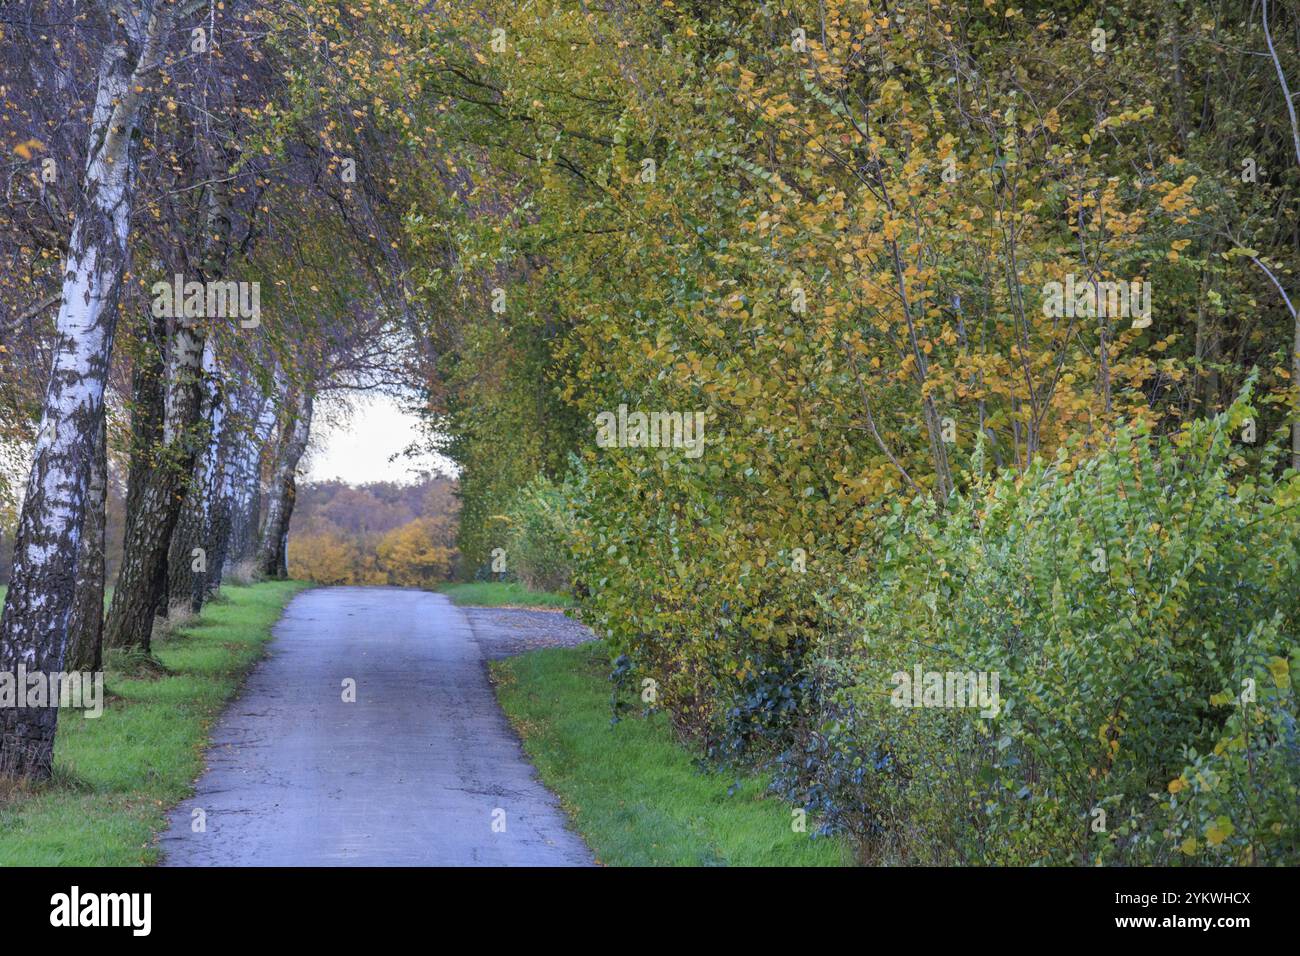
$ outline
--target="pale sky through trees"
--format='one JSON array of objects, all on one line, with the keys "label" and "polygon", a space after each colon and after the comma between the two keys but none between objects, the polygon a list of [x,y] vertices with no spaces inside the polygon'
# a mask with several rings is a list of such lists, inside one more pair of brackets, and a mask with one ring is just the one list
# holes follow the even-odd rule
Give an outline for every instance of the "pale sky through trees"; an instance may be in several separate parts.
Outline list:
[{"label": "pale sky through trees", "polygon": [[421,454],[412,458],[390,459],[421,436],[418,418],[403,409],[397,400],[379,393],[349,397],[352,407],[350,414],[338,414],[338,406],[331,402],[327,405],[328,412],[322,419],[320,432],[314,436],[305,480],[318,481],[337,479],[356,485],[378,481],[407,482],[414,480],[420,471],[438,471],[453,475],[454,467],[448,459],[435,454]]},{"label": "pale sky through trees", "polygon": [[[445,474],[456,474],[455,464],[443,456],[427,453],[411,458],[389,459],[420,437],[419,418],[403,409],[397,399],[377,393],[353,394],[348,397],[353,409],[348,413],[332,398],[322,400],[323,411],[318,428],[314,430],[305,477],[307,481],[341,480],[354,486],[379,480],[406,483],[417,480],[421,471],[435,471]],[[0,450],[0,468],[10,472],[16,500],[7,504],[16,505],[21,500],[22,480],[30,466],[30,447],[11,446]]]}]

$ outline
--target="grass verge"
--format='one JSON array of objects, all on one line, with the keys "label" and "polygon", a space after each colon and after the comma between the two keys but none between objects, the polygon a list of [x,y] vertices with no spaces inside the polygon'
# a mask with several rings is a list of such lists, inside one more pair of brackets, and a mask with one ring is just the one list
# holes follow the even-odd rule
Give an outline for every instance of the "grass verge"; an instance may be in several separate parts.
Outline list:
[{"label": "grass verge", "polygon": [[455,604],[464,606],[550,608],[566,608],[574,605],[569,595],[529,590],[517,582],[469,582],[445,584],[439,587],[439,592],[447,595]]},{"label": "grass verge", "polygon": [[260,654],[286,602],[306,585],[296,582],[269,582],[248,587],[223,588],[217,600],[206,607],[197,622],[153,648],[166,670],[165,676],[128,676],[109,660],[105,676],[106,707],[100,719],[87,719],[73,710],[60,714],[53,781],[0,794],[0,865],[148,865],[158,860],[152,839],[164,825],[167,810],[188,795],[202,768],[210,725]]},{"label": "grass verge", "polygon": [[560,797],[576,828],[604,865],[679,865],[822,866],[850,865],[854,860],[847,844],[835,838],[815,838],[792,831],[791,809],[765,794],[767,780],[761,776],[744,780],[729,794],[732,777],[698,771],[690,754],[675,742],[666,714],[630,717],[610,726],[608,658],[602,641],[577,647],[539,650],[491,664],[499,700],[546,784]]}]

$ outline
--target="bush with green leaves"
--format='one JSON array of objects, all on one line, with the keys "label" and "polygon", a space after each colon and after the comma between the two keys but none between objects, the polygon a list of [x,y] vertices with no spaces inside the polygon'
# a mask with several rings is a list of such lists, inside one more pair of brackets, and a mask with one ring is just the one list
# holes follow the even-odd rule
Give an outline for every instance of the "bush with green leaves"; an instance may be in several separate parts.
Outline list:
[{"label": "bush with green leaves", "polygon": [[[817,681],[831,688],[821,696],[816,760],[796,767],[786,789],[811,794],[880,859],[936,863],[1300,863],[1300,757],[1290,673],[1300,662],[1296,628],[1300,627],[1300,477],[1291,469],[1275,480],[1270,450],[1257,476],[1243,477],[1241,427],[1254,413],[1247,393],[1223,415],[1193,422],[1172,438],[1157,438],[1140,427],[1119,429],[1107,449],[1075,467],[1063,453],[1017,477],[976,478],[971,493],[952,496],[942,512],[932,504],[898,505],[882,523],[878,565],[871,581],[856,586],[856,606],[821,649]],[[922,673],[998,675],[998,707],[901,706],[895,688],[919,666]],[[827,751],[853,755],[849,762],[824,759]]]},{"label": "bush with green leaves", "polygon": [[555,482],[541,473],[517,492],[505,514],[498,518],[504,524],[508,568],[528,589],[566,593],[570,586],[572,560],[571,551],[575,525],[575,498],[581,482],[581,472],[573,472],[562,482]]},{"label": "bush with green leaves", "polygon": [[1189,745],[1183,772],[1168,785],[1169,837],[1186,856],[1206,864],[1253,865],[1261,863],[1294,863],[1300,859],[1300,743],[1297,739],[1297,706],[1291,674],[1298,663],[1295,637],[1285,638],[1281,614],[1259,623],[1240,648],[1230,684],[1210,702],[1228,714],[1213,749],[1202,754]]}]

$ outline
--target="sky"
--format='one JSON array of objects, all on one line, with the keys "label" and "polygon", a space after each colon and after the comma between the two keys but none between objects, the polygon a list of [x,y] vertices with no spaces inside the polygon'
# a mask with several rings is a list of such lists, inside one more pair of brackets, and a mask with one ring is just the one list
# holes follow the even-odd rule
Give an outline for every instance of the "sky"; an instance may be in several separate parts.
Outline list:
[{"label": "sky", "polygon": [[417,418],[403,410],[398,402],[391,397],[370,393],[354,393],[347,398],[351,411],[344,410],[336,399],[327,398],[321,402],[319,413],[313,422],[311,445],[306,470],[306,481],[339,479],[353,485],[377,481],[409,482],[416,479],[420,470],[455,473],[449,460],[436,455],[424,455],[414,458],[389,459],[421,435]]},{"label": "sky", "polygon": [[[456,475],[455,465],[443,456],[429,454],[392,461],[388,460],[421,435],[418,418],[402,410],[398,401],[383,394],[346,393],[350,412],[335,398],[327,397],[318,402],[305,468],[305,481],[340,479],[352,486],[376,481],[409,482],[417,480],[421,470]],[[20,502],[31,462],[29,447],[0,447],[0,492],[8,479],[10,491],[9,500],[0,495],[0,508]]]}]

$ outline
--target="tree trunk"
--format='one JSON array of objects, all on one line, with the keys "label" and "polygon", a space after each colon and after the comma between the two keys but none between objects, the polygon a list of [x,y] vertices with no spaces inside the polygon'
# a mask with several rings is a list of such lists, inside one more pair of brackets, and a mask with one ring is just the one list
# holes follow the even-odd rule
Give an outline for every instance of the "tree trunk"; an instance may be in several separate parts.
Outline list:
[{"label": "tree trunk", "polygon": [[199,422],[202,334],[181,318],[173,319],[164,404],[163,445],[158,463],[147,475],[124,541],[123,561],[106,623],[105,640],[109,647],[136,648],[149,653],[154,618],[167,599],[166,590],[169,550],[202,437]]},{"label": "tree trunk", "polygon": [[202,543],[203,519],[198,511],[201,497],[198,484],[202,479],[201,474],[192,475],[180,493],[183,497],[171,538],[166,565],[167,586],[163,596],[169,603],[169,614],[172,607],[191,607],[193,591],[198,573],[194,566],[206,567],[206,555]]},{"label": "tree trunk", "polygon": [[[65,261],[53,364],[16,537],[14,564],[0,628],[0,670],[63,671],[69,626],[76,590],[78,553],[92,459],[99,427],[117,317],[120,286],[127,265],[129,225],[135,184],[137,131],[146,106],[141,70],[153,68],[168,17],[155,12],[149,18],[139,59],[133,70],[125,43],[110,42],[100,62],[86,166]],[[0,709],[0,775],[47,778],[51,771],[58,707],[17,708]]]},{"label": "tree trunk", "polygon": [[170,545],[167,576],[167,600],[173,604],[187,606],[194,614],[200,610],[193,597],[207,566],[207,556],[205,540],[204,493],[209,453],[216,436],[213,431],[209,390],[213,347],[210,340],[205,343],[202,362],[203,370],[200,386],[200,400],[198,420],[204,424],[209,437],[203,448],[196,453],[193,469],[183,493],[183,498]]},{"label": "tree trunk", "polygon": [[209,483],[207,512],[208,520],[206,534],[208,554],[208,568],[202,593],[197,596],[200,606],[220,588],[229,553],[233,510],[237,485],[238,465],[236,454],[240,449],[238,444],[240,423],[234,414],[237,410],[232,403],[223,402],[217,413],[222,416],[220,441],[214,448],[214,457],[218,464]]},{"label": "tree trunk", "polygon": [[229,494],[225,489],[229,485],[223,485],[209,504],[209,517],[206,538],[208,544],[207,551],[207,573],[201,580],[202,588],[194,594],[192,609],[197,613],[205,602],[211,598],[221,586],[229,537],[231,503]]},{"label": "tree trunk", "polygon": [[[125,510],[123,564],[138,559],[140,553],[129,544],[137,539],[136,525],[141,518],[142,505],[149,477],[158,465],[158,458],[163,436],[163,418],[165,375],[161,346],[166,337],[165,322],[151,318],[146,325],[147,331],[135,360],[132,377],[131,428],[131,444]],[[123,577],[119,566],[118,578]]]},{"label": "tree trunk", "polygon": [[217,511],[223,470],[222,453],[225,441],[225,415],[214,349],[210,340],[203,357],[204,379],[203,419],[208,423],[209,439],[197,466],[185,506],[186,515],[193,524],[194,547],[199,548],[201,560],[192,559],[185,564],[187,586],[183,591],[173,585],[172,593],[178,601],[187,597],[192,613],[198,614],[207,595],[214,589],[219,578],[219,559],[214,553],[215,542],[213,520]]},{"label": "tree trunk", "polygon": [[[169,556],[197,459],[208,438],[202,419],[203,375],[207,320],[184,316],[177,302],[174,315],[169,320],[170,334],[164,416],[162,461],[149,475],[139,503],[141,513],[124,545],[124,559],[106,624],[106,642],[112,647],[134,647],[149,652],[154,615],[172,598],[168,589]],[[229,251],[230,217],[227,187],[222,179],[207,184],[208,206],[203,235],[203,278],[208,281],[220,280]],[[189,569],[200,527],[195,516],[187,513],[177,548],[181,565],[178,600],[190,602]],[[201,146],[204,172],[210,175],[227,171],[211,143]]]},{"label": "tree trunk", "polygon": [[235,472],[230,507],[230,521],[229,540],[223,573],[228,573],[233,566],[243,561],[255,558],[258,551],[261,503],[261,485],[263,453],[273,434],[276,422],[275,405],[268,397],[261,397],[251,432],[242,429],[234,433],[232,450],[230,456]]},{"label": "tree trunk", "polygon": [[70,617],[66,669],[70,671],[93,672],[101,670],[105,580],[105,511],[107,499],[106,419],[102,407],[91,461],[77,574],[76,596]]},{"label": "tree trunk", "polygon": [[267,514],[258,555],[258,562],[261,572],[269,578],[287,578],[287,537],[296,495],[296,473],[298,464],[306,448],[309,435],[314,401],[311,392],[299,392],[290,402],[290,407],[283,424],[281,441],[268,495]]}]

